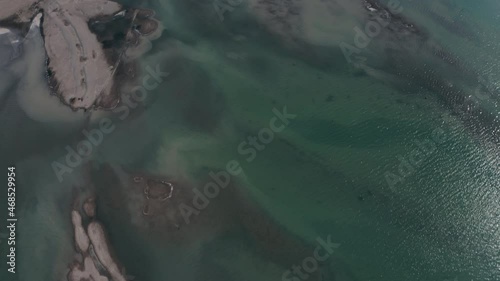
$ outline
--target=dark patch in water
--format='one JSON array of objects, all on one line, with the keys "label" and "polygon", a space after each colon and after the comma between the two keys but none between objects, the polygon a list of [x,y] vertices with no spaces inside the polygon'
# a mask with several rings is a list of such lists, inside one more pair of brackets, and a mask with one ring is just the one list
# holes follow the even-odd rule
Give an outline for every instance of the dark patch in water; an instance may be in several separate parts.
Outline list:
[{"label": "dark patch in water", "polygon": [[[119,14],[104,16],[100,16],[93,18],[88,21],[89,30],[96,35],[103,48],[108,64],[116,67],[113,86],[110,95],[98,102],[106,108],[112,108],[117,106],[120,95],[120,91],[124,85],[133,81],[139,76],[138,72],[139,70],[137,64],[133,62],[127,63],[121,62],[121,57],[127,48],[136,46],[139,42],[141,34],[137,29],[141,30],[148,26],[147,35],[158,27],[156,23],[149,18],[155,14],[150,10],[125,9]],[[151,27],[150,21],[156,24]]]},{"label": "dark patch in water", "polygon": [[138,39],[136,37],[126,40],[126,36],[129,32],[132,26],[133,10],[126,9],[124,16],[99,16],[88,21],[89,30],[96,35],[97,39],[102,44],[109,65],[114,65],[116,61],[120,58],[121,54],[128,44],[136,43],[133,41]]},{"label": "dark patch in water", "polygon": [[20,32],[23,37],[28,33],[31,23],[32,22],[20,22],[18,17],[14,15],[1,21],[0,19],[0,26],[3,27],[10,29],[17,30]]}]

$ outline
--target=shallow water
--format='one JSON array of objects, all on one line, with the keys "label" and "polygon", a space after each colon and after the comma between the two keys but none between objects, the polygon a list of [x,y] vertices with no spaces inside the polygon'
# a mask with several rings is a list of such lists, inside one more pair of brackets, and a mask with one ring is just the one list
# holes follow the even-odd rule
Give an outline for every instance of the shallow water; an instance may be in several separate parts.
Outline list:
[{"label": "shallow water", "polygon": [[[104,222],[117,258],[136,280],[281,280],[283,272],[313,252],[316,238],[330,236],[340,246],[320,268],[322,280],[348,281],[499,280],[500,274],[499,185],[500,181],[498,106],[498,19],[496,1],[484,1],[478,6],[465,1],[402,1],[403,15],[422,31],[422,35],[383,31],[361,53],[368,59],[360,69],[348,63],[339,47],[339,42],[353,43],[355,26],[363,27],[367,21],[366,10],[354,1],[281,1],[287,10],[270,17],[268,2],[254,0],[237,5],[220,20],[212,1],[147,1],[141,5],[154,10],[166,29],[141,61],[141,69],[160,67],[171,75],[147,93],[147,98],[122,119],[119,114],[100,112],[69,117],[54,99],[42,98],[46,106],[30,107],[22,103],[23,87],[18,85],[23,78],[16,69],[29,66],[34,50],[3,67],[0,150],[3,167],[14,162],[18,171],[18,274],[6,280],[63,280],[74,251],[69,214],[75,192],[95,188],[98,198],[98,218]],[[203,188],[210,171],[220,171],[231,159],[240,162],[243,173],[231,179],[232,184],[188,225],[181,227],[182,237],[142,229],[134,219],[133,210],[140,208],[138,201],[128,199],[131,191],[103,168],[108,164],[128,171],[145,172],[187,182],[185,186]],[[59,183],[50,163],[64,159],[66,145],[75,146],[83,137],[81,130],[94,125],[103,115],[112,118],[116,128],[95,148],[88,164],[79,166]],[[250,152],[239,152],[240,144],[270,125],[274,109],[284,110],[297,116],[250,160]],[[449,56],[433,53],[418,39],[424,37],[440,46]],[[412,165],[416,149],[431,141],[435,146]],[[471,104],[464,97],[489,89]],[[451,25],[432,15],[437,10]],[[153,229],[170,229],[170,225],[149,227]],[[442,132],[442,141],[436,141],[436,132]],[[452,56],[459,59],[453,63],[446,59]],[[5,274],[3,261],[0,276]]]}]

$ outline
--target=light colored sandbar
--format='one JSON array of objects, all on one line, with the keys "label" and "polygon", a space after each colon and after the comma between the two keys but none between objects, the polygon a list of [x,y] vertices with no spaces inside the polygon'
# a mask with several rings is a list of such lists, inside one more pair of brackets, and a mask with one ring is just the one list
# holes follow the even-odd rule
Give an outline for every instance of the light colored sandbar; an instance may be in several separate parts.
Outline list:
[{"label": "light colored sandbar", "polygon": [[68,280],[71,281],[92,280],[97,281],[108,281],[108,278],[105,276],[100,275],[100,274],[97,269],[91,258],[87,256],[84,260],[84,264],[83,268],[81,268],[76,264],[72,265],[72,266],[68,275]]},{"label": "light colored sandbar", "polygon": [[0,20],[9,20],[8,24],[17,24],[30,21],[37,12],[43,12],[43,26],[45,47],[49,62],[48,66],[53,75],[55,90],[63,102],[74,109],[88,109],[98,104],[100,100],[110,95],[113,84],[113,70],[107,62],[102,47],[97,38],[89,29],[87,23],[90,18],[102,15],[111,15],[121,10],[122,6],[115,2],[106,0],[0,0]]},{"label": "light colored sandbar", "polygon": [[[43,15],[43,25],[38,28],[43,28],[44,45],[48,59],[48,74],[51,87],[65,105],[70,106],[73,110],[82,109],[86,110],[100,107],[111,108],[117,104],[119,98],[117,81],[114,76],[122,60],[122,56],[110,62],[109,53],[105,52],[96,35],[89,28],[89,21],[97,17],[114,16],[119,13],[124,13],[123,7],[119,4],[110,0],[0,0],[0,19],[4,25],[22,26],[32,20],[35,14]],[[149,17],[155,13],[148,10],[134,10],[133,21],[139,13],[140,29],[131,31],[132,24],[129,28],[127,36],[141,36],[145,38],[146,43],[136,42],[138,51],[132,50],[128,53],[122,53],[122,55],[133,54],[132,60],[150,48],[149,40],[153,40],[161,35],[161,23]],[[0,32],[7,32],[3,28]]]},{"label": "light colored sandbar", "polygon": [[[133,276],[125,276],[125,270],[121,271],[110,253],[110,246],[105,234],[105,230],[102,224],[94,219],[96,212],[95,197],[91,196],[84,201],[81,207],[83,207],[83,213],[87,218],[92,220],[85,226],[82,221],[82,214],[75,209],[71,211],[71,215],[75,238],[75,245],[78,251],[81,256],[82,262],[74,261],[70,267],[67,276],[68,281],[86,281],[90,280],[101,281],[121,281],[132,280]],[[77,200],[75,203],[78,207],[79,204]]]},{"label": "light colored sandbar", "polygon": [[72,221],[74,228],[75,241],[78,249],[81,253],[86,253],[88,250],[90,242],[88,237],[82,225],[82,222],[80,214],[77,211],[73,210],[71,214],[72,216]]},{"label": "light colored sandbar", "polygon": [[88,226],[88,234],[91,242],[94,247],[94,251],[102,264],[107,270],[111,277],[115,281],[126,281],[125,276],[121,272],[113,259],[110,254],[107,240],[105,236],[104,228],[99,222],[93,221]]},{"label": "light colored sandbar", "polygon": [[48,66],[53,73],[57,84],[57,91],[65,103],[76,109],[80,108],[88,109],[97,104],[102,97],[110,95],[113,84],[113,69],[107,62],[102,48],[96,37],[89,29],[87,23],[90,18],[99,15],[108,15],[120,11],[121,6],[114,2],[103,0],[89,0],[77,1],[59,0],[49,2],[42,6],[45,11],[43,26],[46,52],[50,60]]}]

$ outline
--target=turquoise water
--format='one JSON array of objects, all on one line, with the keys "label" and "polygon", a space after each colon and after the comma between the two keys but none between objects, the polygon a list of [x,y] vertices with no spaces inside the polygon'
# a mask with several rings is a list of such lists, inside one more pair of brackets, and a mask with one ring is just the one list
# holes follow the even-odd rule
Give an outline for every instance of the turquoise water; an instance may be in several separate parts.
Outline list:
[{"label": "turquoise water", "polygon": [[[60,108],[33,113],[19,96],[20,75],[5,68],[1,97],[1,151],[3,165],[15,164],[18,171],[18,274],[6,280],[63,280],[74,253],[69,213],[75,195],[93,189],[98,197],[98,218],[104,223],[117,259],[138,280],[282,280],[282,273],[312,254],[318,237],[330,237],[340,245],[308,280],[365,281],[500,280],[499,186],[500,182],[498,103],[498,3],[494,1],[401,1],[403,21],[410,22],[420,31],[411,33],[395,20],[361,52],[367,61],[359,68],[348,63],[338,45],[342,42],[353,44],[355,26],[363,27],[369,19],[366,9],[355,1],[281,1],[287,11],[273,16],[274,6],[264,1],[250,1],[237,5],[220,20],[212,1],[151,1],[140,4],[156,11],[166,30],[140,62],[142,69],[159,67],[171,74],[124,120],[111,113],[94,113],[77,116]],[[179,199],[175,197],[163,211],[177,219],[165,221],[144,219],[140,214],[142,202],[135,189],[126,180],[126,173],[148,173],[174,181],[182,191]],[[50,164],[65,157],[65,145],[74,145],[83,138],[81,131],[107,114],[117,127],[94,151],[88,162],[58,181]],[[191,201],[191,188],[203,188],[210,171],[222,171],[230,160],[239,161],[243,172],[188,225],[183,225],[177,204]],[[297,116],[248,162],[248,155],[238,151],[239,144],[269,125],[274,109],[284,110]],[[415,151],[431,141],[434,147],[416,157]],[[436,132],[442,132],[442,141],[436,141]],[[181,222],[180,231],[172,225]]]}]

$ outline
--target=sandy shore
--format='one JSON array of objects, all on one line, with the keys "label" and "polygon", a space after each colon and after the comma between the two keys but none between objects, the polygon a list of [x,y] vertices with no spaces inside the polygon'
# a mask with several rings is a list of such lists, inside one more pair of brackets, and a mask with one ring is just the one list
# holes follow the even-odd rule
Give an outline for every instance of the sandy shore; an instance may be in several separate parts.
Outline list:
[{"label": "sandy shore", "polygon": [[111,89],[113,81],[113,68],[108,64],[103,50],[95,35],[88,29],[87,22],[89,18],[99,15],[98,7],[102,7],[105,14],[111,14],[119,11],[122,7],[114,2],[95,0],[87,0],[78,5],[70,1],[65,4],[60,4],[51,1],[45,8],[43,27],[46,51],[49,58],[48,68],[56,81],[55,88],[65,103],[76,109],[80,108],[87,109],[99,103],[99,99],[103,96],[111,94]]},{"label": "sandy shore", "polygon": [[95,252],[99,260],[106,269],[111,276],[114,281],[126,281],[125,277],[120,271],[117,265],[111,256],[109,249],[108,244],[103,226],[98,222],[94,221],[89,224],[88,229],[89,238],[92,243],[94,247]]},{"label": "sandy shore", "polygon": [[76,245],[78,249],[81,253],[86,253],[88,250],[90,242],[87,234],[82,226],[82,222],[80,214],[77,211],[73,210],[71,216],[72,214],[72,221],[74,228],[75,239]]},{"label": "sandy shore", "polygon": [[82,222],[82,215],[76,210],[72,210],[71,215],[75,238],[75,245],[77,250],[83,259],[83,263],[74,261],[67,276],[68,281],[75,281],[94,280],[105,281],[109,280],[108,276],[114,281],[126,281],[127,279],[125,275],[120,269],[117,263],[113,258],[110,251],[111,250],[109,242],[106,237],[105,229],[101,223],[93,219],[93,215],[95,215],[95,204],[89,204],[89,200],[93,203],[94,198],[92,197],[85,201],[82,207],[84,212],[87,216],[87,220],[91,219],[86,228]]},{"label": "sandy shore", "polygon": [[81,266],[77,264],[72,265],[71,268],[70,272],[68,275],[68,280],[71,281],[89,280],[100,281],[106,281],[110,280],[105,276],[102,276],[97,269],[94,263],[91,258],[87,256],[84,260],[84,264],[85,265]]},{"label": "sandy shore", "polygon": [[[119,92],[120,88],[116,76],[122,61],[122,56],[128,48],[142,48],[140,37],[145,37],[153,40],[157,35],[156,31],[161,26],[158,21],[151,18],[154,12],[143,10],[128,9],[127,13],[133,14],[130,26],[125,26],[119,31],[127,34],[127,38],[136,38],[135,42],[122,46],[111,56],[109,50],[105,51],[99,37],[90,30],[89,23],[96,18],[111,18],[118,14],[125,14],[124,9],[120,4],[107,0],[24,0],[14,1],[0,0],[0,26],[22,28],[28,23],[39,13],[43,13],[43,22],[42,26],[45,50],[48,57],[47,75],[51,88],[64,104],[70,106],[73,110],[82,109],[86,110],[94,108],[110,108],[116,105],[120,97]],[[134,25],[139,26],[139,30],[131,29]]]}]

